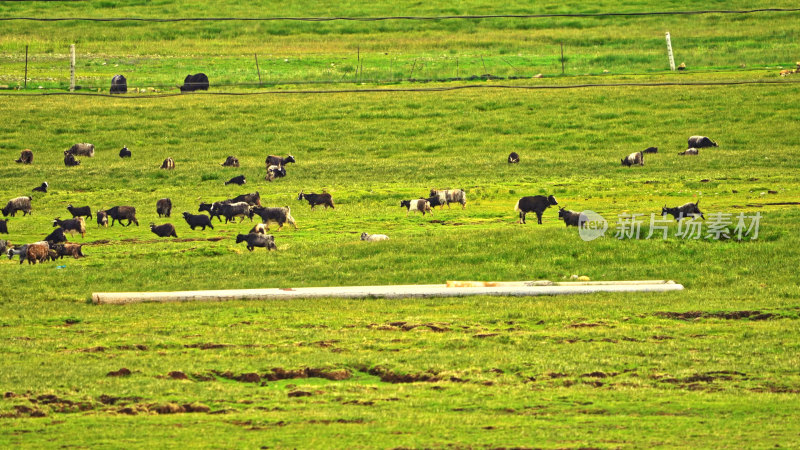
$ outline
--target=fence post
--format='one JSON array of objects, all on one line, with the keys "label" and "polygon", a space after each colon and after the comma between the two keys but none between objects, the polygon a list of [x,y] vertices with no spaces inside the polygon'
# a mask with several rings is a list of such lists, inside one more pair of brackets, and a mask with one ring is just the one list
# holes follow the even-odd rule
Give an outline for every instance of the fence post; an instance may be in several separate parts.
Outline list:
[{"label": "fence post", "polygon": [[666,41],[669,60],[670,66],[671,71],[675,71],[676,69],[674,60],[672,47],[671,42],[670,33],[666,31]]},{"label": "fence post", "polygon": [[75,44],[71,44],[70,47],[70,90],[71,92],[75,90]]},{"label": "fence post", "polygon": [[24,83],[24,87],[27,88],[27,83],[28,55],[28,45],[26,45],[25,65]]},{"label": "fence post", "polygon": [[254,54],[255,60],[255,62],[257,69],[259,81],[259,86],[261,86],[262,82],[260,74],[260,71],[257,58],[257,54]]},{"label": "fence post", "polygon": [[564,75],[565,71],[564,49],[563,41],[561,44],[561,59],[562,71],[562,75]]}]

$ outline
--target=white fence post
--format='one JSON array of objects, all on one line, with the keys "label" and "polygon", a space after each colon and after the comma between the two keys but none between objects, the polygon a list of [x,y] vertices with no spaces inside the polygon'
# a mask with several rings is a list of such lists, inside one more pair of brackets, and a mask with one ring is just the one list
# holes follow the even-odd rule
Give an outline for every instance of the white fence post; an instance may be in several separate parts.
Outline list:
[{"label": "white fence post", "polygon": [[674,71],[676,70],[671,42],[670,33],[666,31],[666,39],[668,55],[669,59],[670,67],[671,70]]},{"label": "white fence post", "polygon": [[71,92],[75,90],[75,44],[71,44],[70,47],[70,90]]}]

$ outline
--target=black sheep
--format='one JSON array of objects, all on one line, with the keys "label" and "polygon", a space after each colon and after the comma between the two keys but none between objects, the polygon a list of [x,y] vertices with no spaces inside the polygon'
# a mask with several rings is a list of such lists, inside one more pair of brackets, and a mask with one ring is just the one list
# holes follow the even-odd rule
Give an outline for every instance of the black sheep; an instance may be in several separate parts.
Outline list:
[{"label": "black sheep", "polygon": [[226,167],[239,167],[240,165],[238,158],[234,156],[228,156],[225,161],[221,165],[221,166]]},{"label": "black sheep", "polygon": [[168,223],[156,226],[152,221],[150,224],[150,228],[153,233],[160,237],[173,237],[177,238],[178,237],[176,233],[174,225]]},{"label": "black sheep", "polygon": [[88,217],[91,221],[92,217],[92,213],[89,206],[79,207],[74,207],[70,203],[66,208],[71,214],[73,218],[78,217]]},{"label": "black sheep", "polygon": [[669,214],[673,216],[677,222],[684,218],[690,216],[695,217],[693,216],[699,215],[704,221],[705,219],[703,213],[699,209],[699,200],[695,203],[687,203],[681,206],[677,207],[669,208],[665,205],[662,209],[662,218]]},{"label": "black sheep", "polygon": [[7,226],[8,219],[2,220],[0,218],[0,234],[9,234]]},{"label": "black sheep", "polygon": [[540,195],[535,196],[522,197],[517,203],[515,207],[515,211],[519,212],[519,223],[526,224],[525,215],[530,212],[535,212],[537,216],[538,224],[542,224],[541,218],[544,211],[546,209],[552,205],[559,205],[553,195],[547,197]]},{"label": "black sheep", "polygon": [[110,90],[110,94],[123,94],[127,93],[127,82],[126,78],[122,75],[118,74],[112,78]]},{"label": "black sheep", "polygon": [[519,163],[520,159],[518,154],[515,152],[511,152],[508,157],[508,163],[510,164],[515,163]]},{"label": "black sheep", "polygon": [[246,184],[246,180],[244,175],[240,175],[235,177],[234,177],[224,183],[224,185],[234,184],[241,185]]},{"label": "black sheep", "polygon": [[206,227],[210,227],[213,231],[214,227],[211,223],[210,217],[202,214],[198,215],[193,215],[188,212],[184,212],[183,215],[184,219],[193,231],[197,227],[201,227],[204,231]]},{"label": "black sheep", "polygon": [[124,146],[120,151],[119,153],[119,157],[122,158],[130,158],[132,155],[131,151],[126,147],[128,146]]},{"label": "black sheep", "polygon": [[43,239],[51,245],[64,242],[67,242],[67,239],[62,228],[57,228],[47,236]]},{"label": "black sheep", "polygon": [[32,189],[32,191],[37,192],[47,193],[47,188],[48,190],[49,185],[47,182],[43,182],[41,185],[36,187]]}]

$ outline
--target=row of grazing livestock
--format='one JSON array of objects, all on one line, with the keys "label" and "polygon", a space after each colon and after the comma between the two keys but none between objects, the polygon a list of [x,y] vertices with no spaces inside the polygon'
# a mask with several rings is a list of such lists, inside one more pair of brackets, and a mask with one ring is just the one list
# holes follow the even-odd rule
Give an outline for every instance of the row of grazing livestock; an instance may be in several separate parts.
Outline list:
[{"label": "row of grazing livestock", "polygon": [[[64,151],[64,162],[66,166],[76,166],[80,164],[80,161],[75,157],[82,156],[93,157],[94,155],[95,145],[88,143],[79,143],[73,145],[71,148]],[[32,164],[33,160],[33,151],[29,149],[26,149],[21,151],[20,157],[14,162],[25,164]],[[119,156],[122,158],[131,157],[131,151],[125,146],[119,151]]]},{"label": "row of grazing livestock", "polygon": [[[705,136],[690,136],[687,143],[688,147],[685,151],[678,153],[680,155],[698,155],[698,148],[718,147],[718,144]],[[658,153],[658,147],[649,147],[643,151],[630,154],[621,160],[621,165],[624,166],[644,165],[644,154],[649,153]]]}]

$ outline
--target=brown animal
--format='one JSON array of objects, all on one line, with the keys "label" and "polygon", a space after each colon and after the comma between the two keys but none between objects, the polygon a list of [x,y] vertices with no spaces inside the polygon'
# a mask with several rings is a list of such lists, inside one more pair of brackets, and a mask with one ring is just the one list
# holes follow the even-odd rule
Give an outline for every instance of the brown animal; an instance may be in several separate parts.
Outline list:
[{"label": "brown animal", "polygon": [[94,156],[95,146],[89,143],[76,143],[69,149],[66,152],[75,156],[83,156],[92,157]]},{"label": "brown animal", "polygon": [[28,245],[26,254],[26,258],[30,264],[35,264],[38,262],[45,262],[49,257],[49,253],[50,247],[45,243],[35,243]]},{"label": "brown animal", "polygon": [[30,149],[26,149],[21,152],[19,159],[16,160],[17,163],[27,164],[31,164],[33,161],[33,153]]},{"label": "brown animal", "polygon": [[63,259],[64,256],[71,256],[76,259],[86,256],[82,252],[82,248],[83,244],[71,243],[61,243],[57,244],[53,247],[57,255],[57,257]]},{"label": "brown animal", "polygon": [[174,160],[170,157],[168,157],[168,158],[164,160],[160,168],[161,169],[169,170],[173,170],[175,168],[175,164]]}]

